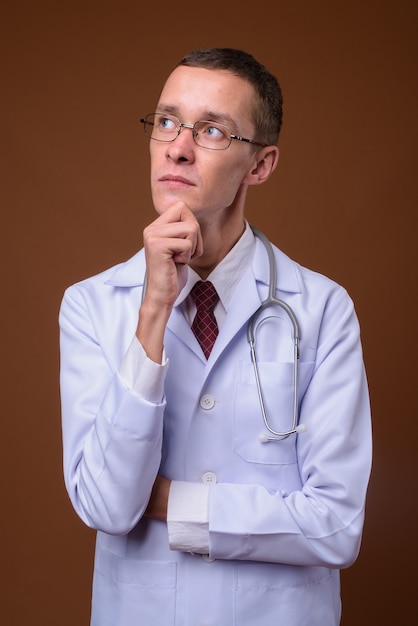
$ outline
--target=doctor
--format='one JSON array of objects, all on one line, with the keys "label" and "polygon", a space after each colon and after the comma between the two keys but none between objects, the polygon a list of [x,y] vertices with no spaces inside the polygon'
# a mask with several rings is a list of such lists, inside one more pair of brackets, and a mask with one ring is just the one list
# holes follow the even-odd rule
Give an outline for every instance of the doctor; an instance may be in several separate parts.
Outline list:
[{"label": "doctor", "polygon": [[[297,410],[307,432],[267,443],[247,337],[247,322],[268,293],[269,267],[266,249],[243,217],[248,187],[265,183],[277,166],[282,99],[277,80],[251,56],[238,50],[214,49],[193,51],[181,61],[165,82],[155,112],[141,120],[150,139],[152,196],[157,217],[144,231],[144,248],[126,262],[67,289],[61,306],[61,384],[65,482],[74,508],[85,523],[97,531],[91,626],[336,626],[340,620],[339,570],[351,565],[359,552],[371,458],[371,435],[369,402],[356,314],[346,290],[328,279],[304,268],[274,248],[277,271],[276,295],[292,307],[301,329]],[[277,431],[287,431],[292,423],[293,383],[292,328],[287,314],[278,306],[264,311],[256,323],[257,361],[269,424]],[[203,312],[191,291],[198,281],[210,282],[215,287],[214,312]],[[215,345],[200,347],[194,316],[206,315]]]}]

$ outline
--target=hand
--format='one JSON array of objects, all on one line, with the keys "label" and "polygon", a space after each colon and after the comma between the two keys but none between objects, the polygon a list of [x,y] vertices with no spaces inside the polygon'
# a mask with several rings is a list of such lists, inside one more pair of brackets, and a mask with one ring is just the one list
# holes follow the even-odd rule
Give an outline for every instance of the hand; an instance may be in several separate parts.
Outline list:
[{"label": "hand", "polygon": [[161,215],[144,230],[144,244],[147,267],[147,283],[145,296],[141,306],[137,331],[137,336],[149,358],[157,362],[161,362],[165,327],[175,301],[187,278],[187,266],[190,261],[202,255],[203,251],[203,242],[199,224],[193,213],[183,202],[179,201]]},{"label": "hand", "polygon": [[148,505],[144,515],[161,521],[166,521],[167,519],[168,498],[171,481],[161,476],[157,476],[152,491]]},{"label": "hand", "polygon": [[202,238],[198,221],[192,212],[184,202],[180,201],[162,214],[144,230],[144,243],[147,266],[147,287],[146,298],[153,301],[159,306],[172,306],[185,283],[187,276],[187,266],[191,260],[200,256],[203,251]]}]

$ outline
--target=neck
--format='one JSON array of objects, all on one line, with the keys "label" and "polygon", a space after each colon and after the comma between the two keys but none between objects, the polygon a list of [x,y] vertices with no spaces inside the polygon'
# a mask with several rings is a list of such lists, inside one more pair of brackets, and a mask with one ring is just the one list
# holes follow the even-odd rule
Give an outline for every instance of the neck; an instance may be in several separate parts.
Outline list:
[{"label": "neck", "polygon": [[213,227],[213,225],[201,224],[201,228],[204,252],[200,257],[193,261],[190,265],[197,274],[204,280],[208,277],[213,270],[229,252],[241,237],[245,229],[245,223],[243,217],[233,222],[229,222]]}]

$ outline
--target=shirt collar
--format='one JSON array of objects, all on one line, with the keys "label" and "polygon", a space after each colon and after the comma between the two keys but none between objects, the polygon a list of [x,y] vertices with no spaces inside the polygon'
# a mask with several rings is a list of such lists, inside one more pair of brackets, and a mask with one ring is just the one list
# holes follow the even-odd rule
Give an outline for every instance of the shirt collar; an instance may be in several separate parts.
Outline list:
[{"label": "shirt collar", "polygon": [[[251,263],[253,256],[255,244],[255,237],[247,221],[245,221],[245,229],[243,234],[234,246],[210,274],[207,279],[213,283],[218,294],[225,311],[227,311],[233,295],[234,289]],[[200,279],[199,275],[189,266],[187,280],[184,287],[177,298],[174,306],[178,306],[182,304],[188,296],[193,287]]]}]

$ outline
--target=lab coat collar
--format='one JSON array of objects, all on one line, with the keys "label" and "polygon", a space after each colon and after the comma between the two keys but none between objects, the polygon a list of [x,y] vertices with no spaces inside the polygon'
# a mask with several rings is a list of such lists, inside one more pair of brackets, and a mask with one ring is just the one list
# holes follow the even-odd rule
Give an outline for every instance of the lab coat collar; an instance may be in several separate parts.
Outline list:
[{"label": "lab coat collar", "polygon": [[[139,287],[144,284],[145,264],[145,257],[144,250],[142,249],[125,262],[120,264],[114,268],[113,272],[105,282],[109,285],[124,287]],[[277,290],[290,293],[300,293],[301,289],[300,280],[300,273],[297,264],[281,251],[278,248],[274,247],[277,269]],[[261,241],[257,238],[256,243],[256,247],[252,264],[253,275],[258,282],[268,286],[269,282],[269,269],[267,259],[267,254]]]},{"label": "lab coat collar", "polygon": [[[301,282],[299,265],[292,260],[278,248],[274,246],[273,247],[277,270],[276,289],[281,292],[296,293],[301,293]],[[261,283],[268,287],[270,280],[270,272],[266,250],[259,238],[256,238],[256,247],[252,265],[255,279],[259,283]]]},{"label": "lab coat collar", "polygon": [[105,282],[106,284],[118,287],[138,287],[143,286],[145,273],[145,254],[143,248],[131,258],[115,267],[113,272],[109,278]]},{"label": "lab coat collar", "polygon": [[[206,375],[208,375],[213,365],[239,330],[246,325],[252,314],[256,311],[267,294],[269,282],[269,270],[267,253],[262,242],[257,238],[253,261],[237,285],[222,330],[215,344],[207,363]],[[144,283],[145,267],[145,255],[142,248],[138,253],[125,262],[116,267],[105,283],[117,287],[142,287]],[[274,248],[275,257],[277,266],[277,288],[279,292],[296,293],[301,292],[299,266],[278,249]],[[193,336],[190,332],[190,328],[180,306],[173,309],[167,324],[167,330],[175,335],[204,361],[206,360]]]}]

